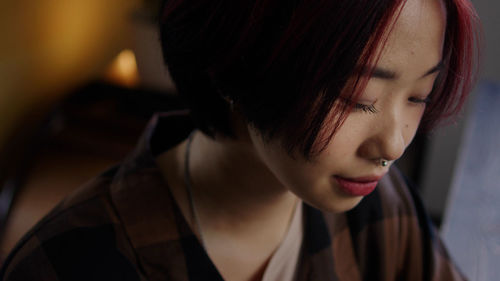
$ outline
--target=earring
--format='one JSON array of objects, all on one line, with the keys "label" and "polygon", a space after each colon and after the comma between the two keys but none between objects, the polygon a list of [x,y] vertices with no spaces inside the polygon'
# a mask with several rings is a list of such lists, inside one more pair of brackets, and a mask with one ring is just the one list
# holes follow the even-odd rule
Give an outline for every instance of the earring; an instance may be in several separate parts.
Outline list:
[{"label": "earring", "polygon": [[228,103],[231,111],[234,111],[234,100],[231,98],[227,96],[223,95],[221,95],[224,100]]}]

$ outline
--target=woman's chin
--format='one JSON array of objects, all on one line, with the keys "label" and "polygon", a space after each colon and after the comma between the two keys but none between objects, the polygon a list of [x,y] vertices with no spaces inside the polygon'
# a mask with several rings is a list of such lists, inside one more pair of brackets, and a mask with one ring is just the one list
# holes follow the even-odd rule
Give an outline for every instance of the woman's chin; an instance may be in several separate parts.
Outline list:
[{"label": "woman's chin", "polygon": [[349,211],[358,205],[364,197],[362,196],[352,196],[348,198],[334,198],[327,200],[323,200],[320,202],[306,202],[316,208],[326,212],[335,213],[341,213]]}]

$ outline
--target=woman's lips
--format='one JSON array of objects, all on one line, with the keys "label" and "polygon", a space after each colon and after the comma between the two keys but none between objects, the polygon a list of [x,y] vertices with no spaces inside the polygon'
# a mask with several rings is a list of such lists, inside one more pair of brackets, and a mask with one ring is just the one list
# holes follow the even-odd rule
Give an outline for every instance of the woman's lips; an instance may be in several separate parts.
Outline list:
[{"label": "woman's lips", "polygon": [[351,178],[343,178],[338,176],[334,176],[335,180],[336,180],[341,191],[349,195],[354,196],[365,196],[371,193],[376,187],[381,177],[366,177],[353,179]]}]

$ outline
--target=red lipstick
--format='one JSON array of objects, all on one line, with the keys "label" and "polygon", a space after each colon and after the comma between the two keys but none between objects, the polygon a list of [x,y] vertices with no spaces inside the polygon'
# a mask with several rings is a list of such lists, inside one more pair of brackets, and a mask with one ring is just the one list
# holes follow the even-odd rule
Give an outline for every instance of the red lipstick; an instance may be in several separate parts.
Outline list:
[{"label": "red lipstick", "polygon": [[371,193],[376,187],[381,177],[377,177],[375,176],[371,177],[353,178],[343,178],[338,176],[334,176],[334,177],[338,184],[340,190],[349,195],[354,196],[365,196]]}]

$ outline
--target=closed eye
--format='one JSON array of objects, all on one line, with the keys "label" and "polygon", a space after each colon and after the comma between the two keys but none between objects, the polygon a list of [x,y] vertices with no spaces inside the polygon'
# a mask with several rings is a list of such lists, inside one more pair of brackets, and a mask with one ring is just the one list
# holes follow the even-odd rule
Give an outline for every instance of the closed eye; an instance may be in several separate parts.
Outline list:
[{"label": "closed eye", "polygon": [[353,106],[354,111],[361,111],[367,113],[374,114],[379,112],[375,107],[375,103],[371,104],[355,103],[351,100],[346,98],[341,98],[341,101],[349,105]]},{"label": "closed eye", "polygon": [[378,110],[375,108],[374,104],[370,104],[368,105],[366,104],[356,103],[354,107],[355,110],[360,110],[364,112],[373,114],[378,113]]}]

